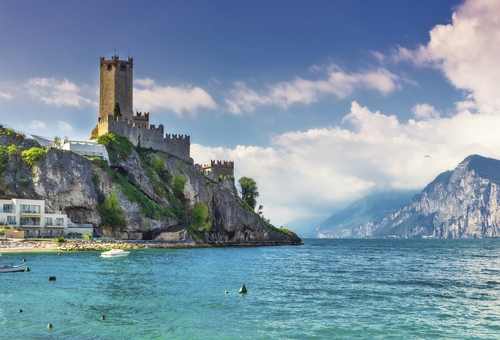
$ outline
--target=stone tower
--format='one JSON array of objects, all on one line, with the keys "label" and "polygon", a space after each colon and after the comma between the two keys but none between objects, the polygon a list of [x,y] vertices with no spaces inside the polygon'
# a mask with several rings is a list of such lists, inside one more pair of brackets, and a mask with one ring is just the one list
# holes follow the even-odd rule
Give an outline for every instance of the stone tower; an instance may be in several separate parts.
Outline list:
[{"label": "stone tower", "polygon": [[123,119],[128,119],[132,120],[133,116],[133,58],[129,57],[127,61],[118,59],[120,58],[116,55],[109,60],[107,60],[103,57],[100,58],[100,90],[99,113],[99,119],[107,120],[109,115],[113,115],[116,102],[118,102]]}]

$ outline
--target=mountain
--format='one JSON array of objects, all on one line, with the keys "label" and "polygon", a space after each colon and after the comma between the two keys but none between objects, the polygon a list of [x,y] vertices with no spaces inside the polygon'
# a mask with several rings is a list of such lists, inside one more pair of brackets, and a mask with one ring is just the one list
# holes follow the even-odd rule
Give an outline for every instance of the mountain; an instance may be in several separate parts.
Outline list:
[{"label": "mountain", "polygon": [[410,201],[418,193],[414,191],[392,191],[394,192],[375,193],[356,201],[343,210],[335,213],[318,226],[316,236],[322,238],[367,237],[367,230],[371,230],[373,226],[379,223],[387,216],[395,212]]},{"label": "mountain", "polygon": [[256,245],[301,244],[300,238],[288,229],[274,227],[256,213],[235,194],[234,180],[223,179],[216,181],[206,176],[191,162],[173,155],[148,148],[135,147],[129,140],[114,134],[105,134],[103,141],[110,157],[109,162],[94,158],[89,159],[71,151],[54,148],[41,148],[37,142],[0,125],[0,198],[9,199],[13,198],[44,199],[47,211],[64,211],[72,221],[78,224],[92,224],[99,234],[107,237],[156,240],[177,243],[220,245]]},{"label": "mountain", "polygon": [[500,161],[495,159],[483,157],[478,155],[471,155],[464,159],[454,170],[442,173],[406,206],[386,218],[373,228],[371,236],[424,237],[449,238],[477,238],[500,237]]},{"label": "mountain", "polygon": [[320,218],[310,217],[306,217],[302,218],[296,218],[282,226],[286,228],[295,232],[299,237],[304,238],[316,238],[317,234],[316,229],[319,224],[324,221],[324,217]]}]

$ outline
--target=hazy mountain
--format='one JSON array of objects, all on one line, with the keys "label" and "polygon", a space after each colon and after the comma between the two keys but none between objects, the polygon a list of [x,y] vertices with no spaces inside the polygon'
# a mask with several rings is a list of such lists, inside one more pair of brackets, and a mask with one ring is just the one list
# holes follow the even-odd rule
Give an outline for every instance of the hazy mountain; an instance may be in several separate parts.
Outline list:
[{"label": "hazy mountain", "polygon": [[363,237],[368,236],[363,231],[360,236],[357,232],[352,232],[358,230],[363,230],[379,223],[386,217],[395,212],[403,206],[411,201],[411,199],[419,192],[413,191],[397,191],[372,194],[356,201],[344,209],[331,215],[328,219],[319,225],[316,232],[316,237],[328,238],[349,237]]},{"label": "hazy mountain", "polygon": [[320,224],[324,221],[324,217],[318,218],[320,217],[309,217],[305,218],[296,218],[282,226],[293,231],[301,238],[317,238],[317,229]]}]

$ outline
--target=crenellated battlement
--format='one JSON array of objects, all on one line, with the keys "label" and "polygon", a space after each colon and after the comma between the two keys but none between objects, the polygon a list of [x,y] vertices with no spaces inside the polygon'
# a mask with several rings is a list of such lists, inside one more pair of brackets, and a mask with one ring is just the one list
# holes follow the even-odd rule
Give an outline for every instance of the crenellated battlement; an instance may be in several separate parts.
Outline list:
[{"label": "crenellated battlement", "polygon": [[234,178],[234,161],[211,160],[209,165],[200,165],[200,171],[209,177],[213,179],[225,179]]},{"label": "crenellated battlement", "polygon": [[215,168],[213,167],[222,168],[233,168],[234,170],[234,161],[227,161],[215,160],[211,160],[210,163],[210,165],[202,165],[203,168]]},{"label": "crenellated battlement", "polygon": [[146,148],[150,148],[174,155],[187,161],[193,162],[190,156],[190,136],[186,135],[172,134],[164,134],[164,126],[160,124],[158,127],[146,123],[149,121],[140,121],[128,119],[127,117],[108,115],[106,121],[99,117],[98,124],[98,136],[109,132],[118,134],[130,140],[135,145]]},{"label": "crenellated battlement", "polygon": [[149,112],[142,112],[136,111],[134,117],[134,119],[141,119],[150,121],[149,120]]},{"label": "crenellated battlement", "polygon": [[105,57],[100,57],[100,67],[107,67],[107,68],[120,66],[122,65],[127,66],[131,68],[133,67],[133,58],[128,57],[128,60],[119,60],[119,56],[117,55],[113,55],[110,60],[106,60]]}]

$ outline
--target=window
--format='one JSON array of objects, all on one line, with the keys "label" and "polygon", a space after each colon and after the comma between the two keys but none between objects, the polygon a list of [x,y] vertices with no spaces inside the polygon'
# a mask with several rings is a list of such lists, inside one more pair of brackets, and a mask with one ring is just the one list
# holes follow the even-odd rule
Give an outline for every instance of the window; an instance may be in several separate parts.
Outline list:
[{"label": "window", "polygon": [[40,225],[40,218],[24,217],[20,217],[20,225]]},{"label": "window", "polygon": [[40,214],[40,205],[21,205],[21,213],[31,213]]},{"label": "window", "polygon": [[53,225],[52,218],[45,218],[44,224],[47,225]]},{"label": "window", "polygon": [[7,224],[11,225],[15,225],[16,223],[16,217],[14,216],[7,216]]},{"label": "window", "polygon": [[64,224],[64,219],[62,218],[56,218],[56,225],[61,226]]},{"label": "window", "polygon": [[11,213],[13,212],[13,208],[12,204],[3,204],[3,212],[6,213]]}]

